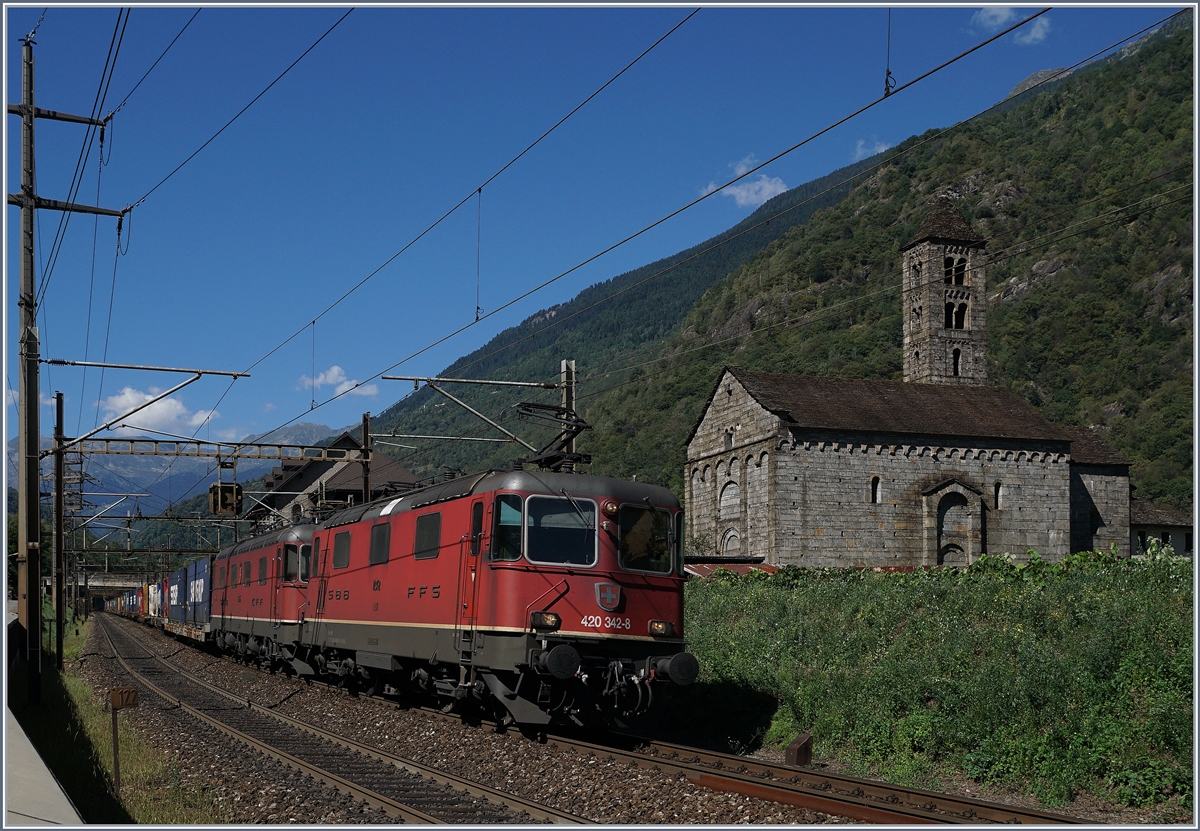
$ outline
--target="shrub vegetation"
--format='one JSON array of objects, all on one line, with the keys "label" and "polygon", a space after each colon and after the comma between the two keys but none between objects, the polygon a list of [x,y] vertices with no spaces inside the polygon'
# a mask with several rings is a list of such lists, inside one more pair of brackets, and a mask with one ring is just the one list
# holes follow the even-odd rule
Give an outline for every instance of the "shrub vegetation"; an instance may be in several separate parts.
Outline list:
[{"label": "shrub vegetation", "polygon": [[1047,804],[1061,804],[1085,789],[1138,807],[1173,798],[1190,808],[1193,783],[1193,567],[1191,561],[1162,556],[1122,561],[1108,553],[1090,551],[1050,565],[1031,552],[1031,563],[1016,566],[1008,557],[984,557],[967,569],[902,573],[784,568],[772,576],[758,571],[741,578],[728,572],[687,585],[687,632],[702,669],[699,699],[705,686],[771,697],[777,706],[764,738],[784,745],[800,732],[812,732],[818,756],[836,756],[862,771],[904,784],[933,785],[941,774],[965,773],[975,780],[1032,791]]}]

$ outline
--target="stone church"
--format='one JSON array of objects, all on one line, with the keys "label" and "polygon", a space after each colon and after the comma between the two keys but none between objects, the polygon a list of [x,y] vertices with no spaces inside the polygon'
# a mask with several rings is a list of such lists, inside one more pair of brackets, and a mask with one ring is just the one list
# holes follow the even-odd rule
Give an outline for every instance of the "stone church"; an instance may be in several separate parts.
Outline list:
[{"label": "stone church", "polygon": [[1010,553],[1022,561],[1031,549],[1054,561],[1073,551],[1117,546],[1122,556],[1130,556],[1130,463],[1086,429],[1056,426],[1008,389],[986,385],[984,242],[945,198],[933,206],[916,235],[903,247],[902,306],[904,313],[904,382],[792,376],[725,367],[688,440],[685,474],[687,531],[695,553],[707,559],[782,565],[904,568],[970,564],[982,554]]}]

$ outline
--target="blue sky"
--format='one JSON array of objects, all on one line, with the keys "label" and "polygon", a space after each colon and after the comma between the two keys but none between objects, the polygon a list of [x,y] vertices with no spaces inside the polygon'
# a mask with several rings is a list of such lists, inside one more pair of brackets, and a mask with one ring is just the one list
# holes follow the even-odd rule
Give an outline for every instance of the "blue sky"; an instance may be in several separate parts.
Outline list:
[{"label": "blue sky", "polygon": [[[115,219],[72,216],[46,287],[39,320],[44,358],[252,372],[250,378],[207,377],[129,420],[143,428],[229,441],[297,419],[344,427],[388,407],[412,386],[372,378],[379,374],[432,375],[503,330],[591,285],[702,241],[736,223],[768,198],[933,127],[946,127],[989,107],[1034,71],[1073,64],[1171,13],[1172,7],[1063,7],[912,87],[595,262],[404,363],[394,365],[475,320],[476,300],[486,314],[880,97],[887,65],[887,8],[704,8],[435,229],[380,267],[685,17],[693,8],[358,8],[223,133],[164,183],[159,184],[338,20],[347,8],[204,8],[117,113],[106,136],[102,169],[93,142],[77,200],[119,209],[147,197],[126,219],[118,257]],[[112,7],[49,8],[35,36],[37,106],[72,113],[91,113],[119,13]],[[891,19],[890,68],[901,85],[1032,13],[1033,8],[894,8]],[[115,369],[101,370],[43,366],[42,398],[64,392],[67,435],[84,433],[184,376]],[[194,13],[195,8],[132,8],[102,112],[115,110]],[[37,193],[65,201],[86,132],[83,126],[37,120]],[[6,209],[6,436],[16,436],[19,210]],[[4,39],[7,101],[20,102],[20,41],[44,12],[40,6],[5,8]],[[39,211],[36,272],[41,285],[61,215]],[[20,190],[20,120],[7,116],[7,192]],[[331,310],[325,309],[378,268],[378,273]],[[52,432],[53,407],[44,406],[42,433]],[[307,412],[348,387],[354,391]]]}]

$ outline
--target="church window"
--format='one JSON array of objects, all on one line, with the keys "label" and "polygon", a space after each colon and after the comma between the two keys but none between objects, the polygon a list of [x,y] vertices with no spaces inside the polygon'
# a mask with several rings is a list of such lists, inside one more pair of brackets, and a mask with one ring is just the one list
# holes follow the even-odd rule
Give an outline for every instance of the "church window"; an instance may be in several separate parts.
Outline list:
[{"label": "church window", "polygon": [[964,285],[966,268],[966,262],[965,258],[959,258],[954,265],[953,284],[959,286]]},{"label": "church window", "polygon": [[878,504],[880,501],[880,488],[881,480],[879,476],[875,476],[871,478],[870,489],[870,500],[872,504]]},{"label": "church window", "polygon": [[740,489],[736,482],[730,481],[721,490],[719,499],[718,514],[719,519],[736,519],[740,514]]},{"label": "church window", "polygon": [[957,309],[955,311],[953,328],[960,330],[966,328],[967,304],[963,303],[958,305]]},{"label": "church window", "polygon": [[945,303],[944,329],[954,329],[954,303]]},{"label": "church window", "polygon": [[911,268],[912,280],[912,284],[914,288],[919,287],[922,274],[922,266],[919,261],[913,263]]},{"label": "church window", "polygon": [[944,281],[947,285],[952,284],[953,278],[955,261],[953,257],[945,257],[944,262]]},{"label": "church window", "polygon": [[954,349],[952,353],[952,372],[953,376],[958,377],[960,373],[961,353],[961,349]]},{"label": "church window", "polygon": [[1000,510],[1002,506],[1002,500],[1003,490],[1002,485],[999,481],[994,484],[994,504],[996,510]]}]

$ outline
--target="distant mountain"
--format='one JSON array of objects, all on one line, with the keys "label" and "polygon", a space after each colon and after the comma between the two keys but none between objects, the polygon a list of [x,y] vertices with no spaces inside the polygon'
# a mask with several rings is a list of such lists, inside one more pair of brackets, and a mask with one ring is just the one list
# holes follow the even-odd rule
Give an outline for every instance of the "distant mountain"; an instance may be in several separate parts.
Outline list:
[{"label": "distant mountain", "polygon": [[1041,70],[1030,75],[1019,83],[1008,95],[1005,100],[1012,98],[1046,81],[1051,78],[1060,77],[1064,78],[1072,73],[1071,71],[1063,68],[1051,69]]},{"label": "distant mountain", "polygon": [[322,424],[299,422],[282,427],[268,433],[247,436],[240,441],[244,443],[271,443],[293,445],[315,446],[330,438],[333,438],[343,432]]},{"label": "distant mountain", "polygon": [[[216,460],[201,458],[119,455],[89,455],[85,461],[85,472],[88,479],[84,494],[109,494],[148,493],[158,498],[148,502],[142,513],[153,513],[162,501],[172,504],[207,491],[208,486],[216,480]],[[338,435],[336,431],[324,424],[298,423],[264,434],[247,436],[240,442],[311,446]],[[240,482],[256,478],[270,471],[275,463],[268,461],[241,461],[236,472]],[[7,447],[8,481],[11,488],[17,484],[17,439],[12,439]],[[53,459],[47,458],[40,463],[44,480],[53,475]],[[53,446],[52,438],[42,437],[40,446],[46,450]],[[99,496],[91,502],[101,506],[109,504],[112,500]],[[45,483],[42,490],[49,490],[53,484]],[[141,437],[153,441],[162,437]]]}]

